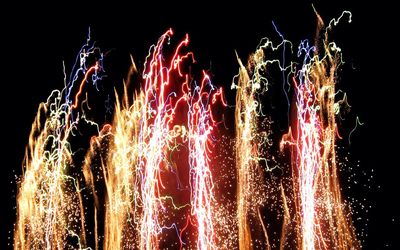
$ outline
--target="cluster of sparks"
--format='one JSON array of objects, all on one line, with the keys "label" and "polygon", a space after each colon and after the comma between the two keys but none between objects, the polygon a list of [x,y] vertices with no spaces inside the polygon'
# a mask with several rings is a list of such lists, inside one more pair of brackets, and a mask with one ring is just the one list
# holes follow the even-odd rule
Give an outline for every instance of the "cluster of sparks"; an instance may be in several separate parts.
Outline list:
[{"label": "cluster of sparks", "polygon": [[[164,242],[174,238],[177,242],[169,247],[184,249],[218,249],[225,236],[217,234],[221,219],[215,213],[218,203],[212,169],[225,167],[213,161],[213,149],[218,143],[217,132],[222,121],[214,115],[217,108],[228,107],[222,88],[214,87],[207,72],[202,71],[200,81],[196,81],[186,68],[195,62],[194,55],[186,50],[190,39],[186,36],[171,52],[167,52],[173,32],[169,29],[151,49],[145,61],[139,90],[130,95],[126,82],[122,98],[115,94],[116,101],[113,122],[100,125],[88,119],[86,114],[92,110],[84,96],[89,83],[96,87],[101,78],[103,55],[88,42],[80,51],[77,64],[63,90],[54,90],[45,103],[41,104],[32,128],[24,162],[24,172],[20,182],[17,200],[17,219],[14,235],[14,249],[152,249],[167,248]],[[250,58],[246,68],[239,59],[239,74],[235,77],[232,87],[236,89],[234,157],[236,169],[236,200],[232,201],[236,207],[235,221],[238,230],[227,233],[235,235],[233,245],[240,249],[275,248],[270,242],[270,232],[260,209],[267,205],[263,196],[268,192],[263,184],[263,173],[274,171],[268,166],[269,156],[260,152],[267,146],[269,132],[259,127],[263,117],[261,96],[268,91],[268,81],[264,74],[269,66],[276,65],[283,74],[289,71],[294,93],[293,114],[288,131],[281,140],[281,148],[291,149],[291,190],[286,190],[281,183],[283,221],[280,237],[280,248],[293,247],[300,249],[352,249],[360,247],[346,206],[341,195],[336,159],[335,141],[338,136],[336,116],[340,107],[335,100],[336,72],[342,61],[340,49],[333,42],[329,43],[327,33],[343,16],[350,13],[345,11],[338,20],[332,20],[323,36],[322,45],[309,46],[307,40],[300,43],[298,55],[304,58],[301,65],[293,63],[286,67],[280,60],[266,57],[265,50],[275,51],[290,42],[283,40],[276,48],[267,38]],[[81,163],[75,161],[76,150],[70,141],[72,137],[77,137],[82,123],[96,128],[96,134],[91,137],[88,150]],[[175,192],[170,191],[171,185],[180,192],[188,192],[187,199],[178,199]],[[257,224],[261,230],[263,244],[257,244]],[[136,74],[137,70],[132,59],[131,73]],[[322,19],[317,15],[321,31],[323,27]],[[182,219],[173,221],[177,212]],[[174,236],[166,236],[166,232],[173,232]],[[170,176],[177,176],[173,182]]]}]

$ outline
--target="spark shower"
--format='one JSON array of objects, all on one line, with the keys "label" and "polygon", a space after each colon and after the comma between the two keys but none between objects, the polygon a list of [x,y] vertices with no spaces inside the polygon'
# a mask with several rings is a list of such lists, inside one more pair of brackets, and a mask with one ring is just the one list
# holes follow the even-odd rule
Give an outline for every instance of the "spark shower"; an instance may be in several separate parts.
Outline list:
[{"label": "spark shower", "polygon": [[[18,180],[17,215],[14,231],[14,249],[296,249],[357,249],[361,247],[351,217],[353,209],[341,192],[340,175],[337,165],[341,158],[337,151],[337,141],[342,139],[337,121],[348,107],[346,95],[336,88],[338,70],[343,63],[340,46],[329,39],[329,32],[340,22],[351,22],[351,13],[345,10],[339,17],[325,24],[317,13],[317,32],[314,42],[303,40],[296,44],[288,40],[276,29],[281,40],[276,42],[264,37],[245,63],[237,56],[238,71],[228,89],[214,85],[210,72],[198,68],[195,54],[190,51],[189,35],[176,39],[172,29],[166,31],[150,49],[143,65],[136,66],[134,59],[125,81],[121,83],[123,91],[113,93],[115,102],[109,109],[113,111],[113,118],[107,122],[100,122],[93,113],[97,110],[92,100],[102,90],[101,83],[107,76],[104,63],[107,58],[89,37],[79,52],[72,72],[64,72],[64,88],[52,91],[46,101],[40,104],[33,123],[23,163],[23,173]],[[288,125],[283,135],[276,139],[273,130],[274,117],[267,114],[269,107],[264,100],[268,98],[271,86],[279,85],[286,98]],[[225,97],[227,90],[236,93],[235,103],[229,103]],[[234,110],[233,119],[226,118],[227,110]],[[277,154],[272,148],[280,148]]]}]

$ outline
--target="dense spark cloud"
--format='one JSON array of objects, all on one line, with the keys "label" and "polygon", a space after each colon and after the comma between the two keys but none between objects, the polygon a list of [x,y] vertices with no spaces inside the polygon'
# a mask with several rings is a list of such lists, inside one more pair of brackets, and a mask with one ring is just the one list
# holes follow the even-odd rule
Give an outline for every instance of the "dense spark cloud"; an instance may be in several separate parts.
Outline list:
[{"label": "dense spark cloud", "polygon": [[[255,53],[251,55],[245,67],[238,57],[239,73],[233,80],[232,89],[236,89],[236,100],[234,112],[234,135],[229,139],[234,163],[231,171],[225,163],[215,161],[215,148],[222,145],[219,133],[225,123],[223,116],[229,106],[224,97],[223,89],[213,86],[209,72],[191,73],[196,57],[188,50],[189,38],[187,34],[175,47],[171,44],[173,33],[172,28],[164,33],[150,49],[140,73],[133,61],[121,98],[115,90],[115,106],[112,122],[100,122],[87,119],[91,110],[88,99],[89,82],[97,89],[103,70],[103,54],[88,41],[81,49],[69,80],[61,91],[53,91],[46,103],[41,104],[30,134],[17,200],[17,219],[14,235],[14,249],[62,249],[66,248],[89,249],[221,249],[231,246],[241,249],[265,249],[290,247],[301,249],[352,249],[360,247],[351,220],[350,208],[342,197],[337,167],[336,139],[338,132],[336,117],[341,107],[335,100],[337,93],[335,88],[337,71],[342,62],[340,48],[328,40],[328,32],[343,17],[351,14],[345,11],[339,18],[331,21],[320,39],[319,34],[323,28],[322,20],[317,13],[319,23],[315,46],[311,46],[305,41],[300,42],[298,56],[304,58],[302,63],[291,62],[286,65],[286,47],[293,44],[284,39],[274,26],[282,41],[276,46],[267,38],[262,39]],[[289,83],[293,92],[292,115],[288,131],[280,142],[281,149],[290,149],[291,164],[289,168],[275,160],[269,150],[270,145],[279,143],[270,139],[271,131],[264,124],[273,124],[273,117],[268,117],[262,112],[269,107],[262,103],[268,93],[273,66],[284,80],[283,90],[288,101],[291,93],[285,89]],[[214,173],[225,169],[237,175],[228,184],[236,194],[234,200],[227,200],[237,210],[229,214],[223,211]],[[290,172],[290,186],[283,180],[276,181],[274,190],[268,190],[266,175],[273,176],[276,170]],[[266,207],[275,207],[282,224],[276,232],[265,212]],[[74,140],[84,141],[85,155],[80,158]],[[81,135],[86,132],[82,124],[95,129],[90,140]],[[267,203],[278,189],[278,206]],[[139,74],[138,83],[130,76]],[[135,91],[131,91],[129,85],[137,84]],[[282,52],[281,57],[273,54]]]}]

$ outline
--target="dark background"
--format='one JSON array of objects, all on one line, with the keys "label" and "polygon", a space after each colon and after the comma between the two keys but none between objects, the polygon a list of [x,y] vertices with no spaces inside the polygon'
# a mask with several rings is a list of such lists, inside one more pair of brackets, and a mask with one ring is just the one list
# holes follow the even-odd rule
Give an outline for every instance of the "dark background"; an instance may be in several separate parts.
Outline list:
[{"label": "dark background", "polygon": [[[214,84],[225,87],[228,99],[232,104],[234,92],[230,90],[231,79],[237,72],[238,67],[234,52],[236,49],[243,62],[254,51],[261,38],[267,36],[278,42],[278,37],[272,26],[272,20],[276,23],[281,33],[296,46],[301,39],[313,39],[316,25],[315,16],[310,1],[263,1],[259,3],[245,1],[236,3],[198,2],[188,1],[180,4],[132,3],[118,6],[99,3],[67,3],[39,5],[27,5],[20,3],[0,8],[1,24],[0,84],[1,106],[1,162],[0,249],[6,249],[12,241],[12,229],[15,218],[15,197],[16,191],[15,176],[21,174],[21,164],[31,125],[40,102],[45,100],[52,90],[63,86],[62,60],[69,71],[72,66],[75,56],[86,39],[89,25],[91,29],[92,38],[103,51],[110,51],[111,60],[115,63],[111,77],[119,86],[129,67],[129,52],[135,58],[137,65],[141,65],[151,45],[170,27],[174,28],[176,42],[189,32],[191,50],[202,67],[211,70]],[[350,117],[353,125],[357,115],[364,124],[352,136],[350,163],[355,166],[352,170],[356,176],[350,189],[346,189],[345,194],[363,202],[356,205],[361,221],[353,217],[365,249],[399,249],[400,209],[398,199],[398,170],[397,153],[398,133],[396,123],[399,113],[395,105],[398,85],[397,69],[398,45],[393,37],[397,32],[394,23],[393,7],[382,1],[373,4],[350,1],[344,3],[321,1],[314,1],[314,5],[326,22],[340,15],[343,10],[350,10],[353,14],[353,23],[342,22],[332,35],[332,39],[342,48],[345,62],[341,74],[339,87],[347,92],[352,109]]]}]

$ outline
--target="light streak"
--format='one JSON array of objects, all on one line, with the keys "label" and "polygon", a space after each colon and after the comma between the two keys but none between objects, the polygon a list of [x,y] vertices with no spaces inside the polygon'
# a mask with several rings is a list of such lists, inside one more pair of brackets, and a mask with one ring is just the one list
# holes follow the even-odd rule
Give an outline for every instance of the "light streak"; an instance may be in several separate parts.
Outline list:
[{"label": "light streak", "polygon": [[[188,36],[176,47],[170,58],[163,53],[163,49],[172,34],[172,30],[168,30],[151,49],[146,61],[143,76],[143,88],[136,94],[132,105],[129,104],[127,89],[125,90],[122,102],[117,101],[113,124],[107,128],[105,135],[101,134],[92,140],[93,144],[100,146],[104,136],[109,136],[110,143],[109,152],[103,165],[103,173],[107,193],[106,198],[104,248],[111,249],[137,248],[142,249],[157,249],[164,230],[177,228],[177,224],[164,225],[159,213],[168,214],[167,201],[171,201],[174,209],[180,209],[190,205],[192,219],[188,218],[187,222],[191,222],[197,229],[197,249],[215,249],[213,226],[213,187],[209,157],[211,144],[210,137],[216,122],[212,116],[211,107],[219,100],[226,105],[222,97],[222,89],[215,89],[205,71],[200,85],[191,86],[189,75],[181,69],[183,63],[190,63],[189,59],[195,60],[191,52],[181,53],[182,48],[188,44]],[[186,205],[176,206],[172,197],[164,194],[166,187],[163,182],[162,171],[169,169],[171,164],[166,156],[180,147],[176,140],[189,149],[187,162],[189,167],[190,203]],[[84,169],[86,181],[94,190],[93,178],[89,167],[96,148],[91,146]],[[186,126],[178,120],[177,114],[183,110],[188,110],[187,116],[182,117],[188,121]],[[185,243],[181,238],[187,224],[179,234],[181,248]]]},{"label": "light streak", "polygon": [[268,90],[268,79],[263,75],[267,68],[275,64],[283,73],[291,67],[285,66],[284,61],[282,65],[280,60],[271,58],[265,59],[264,51],[268,50],[275,51],[282,47],[285,54],[286,44],[292,45],[289,41],[285,40],[282,35],[278,32],[283,41],[276,46],[273,45],[272,41],[266,38],[262,39],[255,53],[249,57],[247,68],[244,66],[239,58],[239,74],[235,77],[231,87],[236,89],[235,126],[236,143],[235,144],[236,154],[237,188],[236,192],[238,233],[239,249],[252,249],[254,244],[252,240],[251,231],[252,226],[254,231],[255,223],[251,223],[249,217],[256,217],[263,231],[265,239],[265,248],[270,249],[269,238],[263,221],[260,214],[260,207],[264,205],[266,195],[261,193],[262,187],[262,179],[260,175],[263,171],[261,162],[265,163],[264,171],[271,171],[276,167],[269,167],[267,158],[262,156],[261,149],[267,147],[266,142],[268,141],[269,131],[260,131],[259,127],[263,117],[261,101],[259,97]]},{"label": "light streak", "polygon": [[[200,86],[195,86],[192,93],[189,93],[189,97],[188,128],[189,160],[189,170],[191,190],[191,212],[195,217],[195,224],[197,228],[197,249],[205,250],[218,248],[215,244],[214,227],[213,204],[215,201],[213,188],[214,188],[210,166],[211,160],[209,156],[212,147],[211,134],[213,129],[216,125],[216,121],[213,118],[211,108],[216,101],[218,97],[222,97],[222,89],[215,91],[215,87],[212,85],[208,75],[203,71],[204,76]],[[225,106],[226,104],[222,98],[221,101]]]},{"label": "light streak", "polygon": [[365,124],[360,121],[358,116],[357,115],[355,124],[354,128],[350,131],[348,138],[349,146],[351,143],[351,135],[354,133],[358,126],[361,126]]},{"label": "light streak", "polygon": [[144,83],[144,104],[141,111],[142,118],[140,122],[139,145],[139,165],[141,180],[140,184],[141,196],[141,203],[143,207],[140,223],[140,249],[153,249],[158,248],[158,237],[162,230],[162,226],[159,222],[159,214],[160,210],[165,209],[161,195],[161,190],[164,186],[161,177],[161,169],[166,167],[167,162],[165,157],[168,150],[168,143],[171,139],[171,133],[175,111],[175,107],[172,103],[172,100],[177,95],[173,93],[167,95],[165,92],[166,87],[171,84],[169,80],[171,71],[178,70],[182,58],[179,54],[179,51],[182,46],[188,43],[188,38],[178,45],[172,58],[169,65],[164,65],[164,59],[162,53],[162,47],[172,34],[172,30],[168,30],[159,40],[148,56],[149,62],[145,63],[146,68],[143,75]]},{"label": "light streak", "polygon": [[[94,47],[89,45],[89,41],[82,49],[82,59],[74,77],[65,87],[62,91],[54,90],[45,103],[40,103],[36,118],[33,123],[23,164],[24,172],[20,184],[17,200],[17,219],[14,237],[14,249],[63,249],[70,239],[78,237],[78,244],[81,249],[85,244],[85,221],[78,179],[68,174],[74,166],[72,158],[73,153],[69,140],[79,123],[79,119],[85,119],[83,115],[79,115],[79,111],[75,113],[76,118],[72,118],[73,112],[77,105],[79,96],[82,91],[82,87],[90,75],[93,85],[99,78],[98,74],[101,70],[102,57],[92,66],[87,69],[86,57],[95,53]],[[83,79],[80,84],[80,88],[73,105],[69,97],[74,85],[79,78],[79,73],[83,74]],[[64,92],[68,92],[64,100],[62,96]]]},{"label": "light streak", "polygon": [[[140,161],[143,165],[141,188],[141,198],[144,212],[141,219],[140,238],[140,249],[154,249],[157,245],[157,235],[161,233],[162,228],[158,221],[158,214],[160,210],[165,211],[160,190],[164,188],[160,173],[160,169],[168,164],[164,156],[173,148],[172,143],[177,136],[182,136],[188,145],[189,153],[188,158],[191,193],[191,213],[194,217],[193,221],[197,229],[197,249],[215,249],[213,223],[213,188],[212,177],[209,165],[210,138],[212,130],[216,123],[212,116],[211,107],[219,99],[224,103],[222,97],[222,89],[216,90],[205,73],[200,85],[191,87],[189,81],[189,74],[182,72],[181,65],[185,60],[190,58],[194,61],[192,52],[188,52],[182,55],[179,53],[183,46],[187,46],[189,41],[188,36],[175,49],[169,65],[164,65],[161,49],[173,31],[169,30],[161,38],[148,57],[150,60],[143,76],[145,81],[144,94],[144,111],[142,111],[141,130],[138,144],[147,146],[140,149]],[[187,127],[177,126],[176,115],[185,103],[188,105]],[[181,85],[180,92],[165,93],[168,87],[172,84],[171,80],[173,76],[178,77],[177,86]]]},{"label": "light streak", "polygon": [[257,155],[257,144],[254,140],[257,126],[256,120],[257,112],[257,103],[255,99],[255,92],[261,87],[256,83],[252,83],[246,69],[238,58],[240,68],[237,89],[235,114],[236,132],[236,157],[237,179],[237,210],[239,245],[239,249],[250,249],[252,244],[251,239],[250,225],[248,220],[249,206],[252,193],[251,186],[252,179],[254,178],[254,169],[258,163],[254,159]]},{"label": "light streak", "polygon": [[[348,209],[344,203],[341,195],[339,179],[337,173],[335,142],[338,129],[335,118],[336,111],[335,96],[336,72],[342,62],[340,49],[333,43],[329,43],[327,33],[330,29],[332,24],[336,25],[340,18],[347,14],[351,16],[350,12],[344,12],[339,19],[331,21],[323,38],[323,47],[310,47],[307,41],[303,41],[299,47],[299,55],[304,54],[304,63],[293,78],[295,90],[295,122],[292,121],[292,130],[282,139],[282,144],[286,143],[293,146],[292,173],[293,188],[296,207],[296,219],[298,223],[298,236],[297,244],[299,249],[355,249],[359,247],[351,221],[347,213]],[[322,20],[317,13],[319,30],[324,26]]]}]

